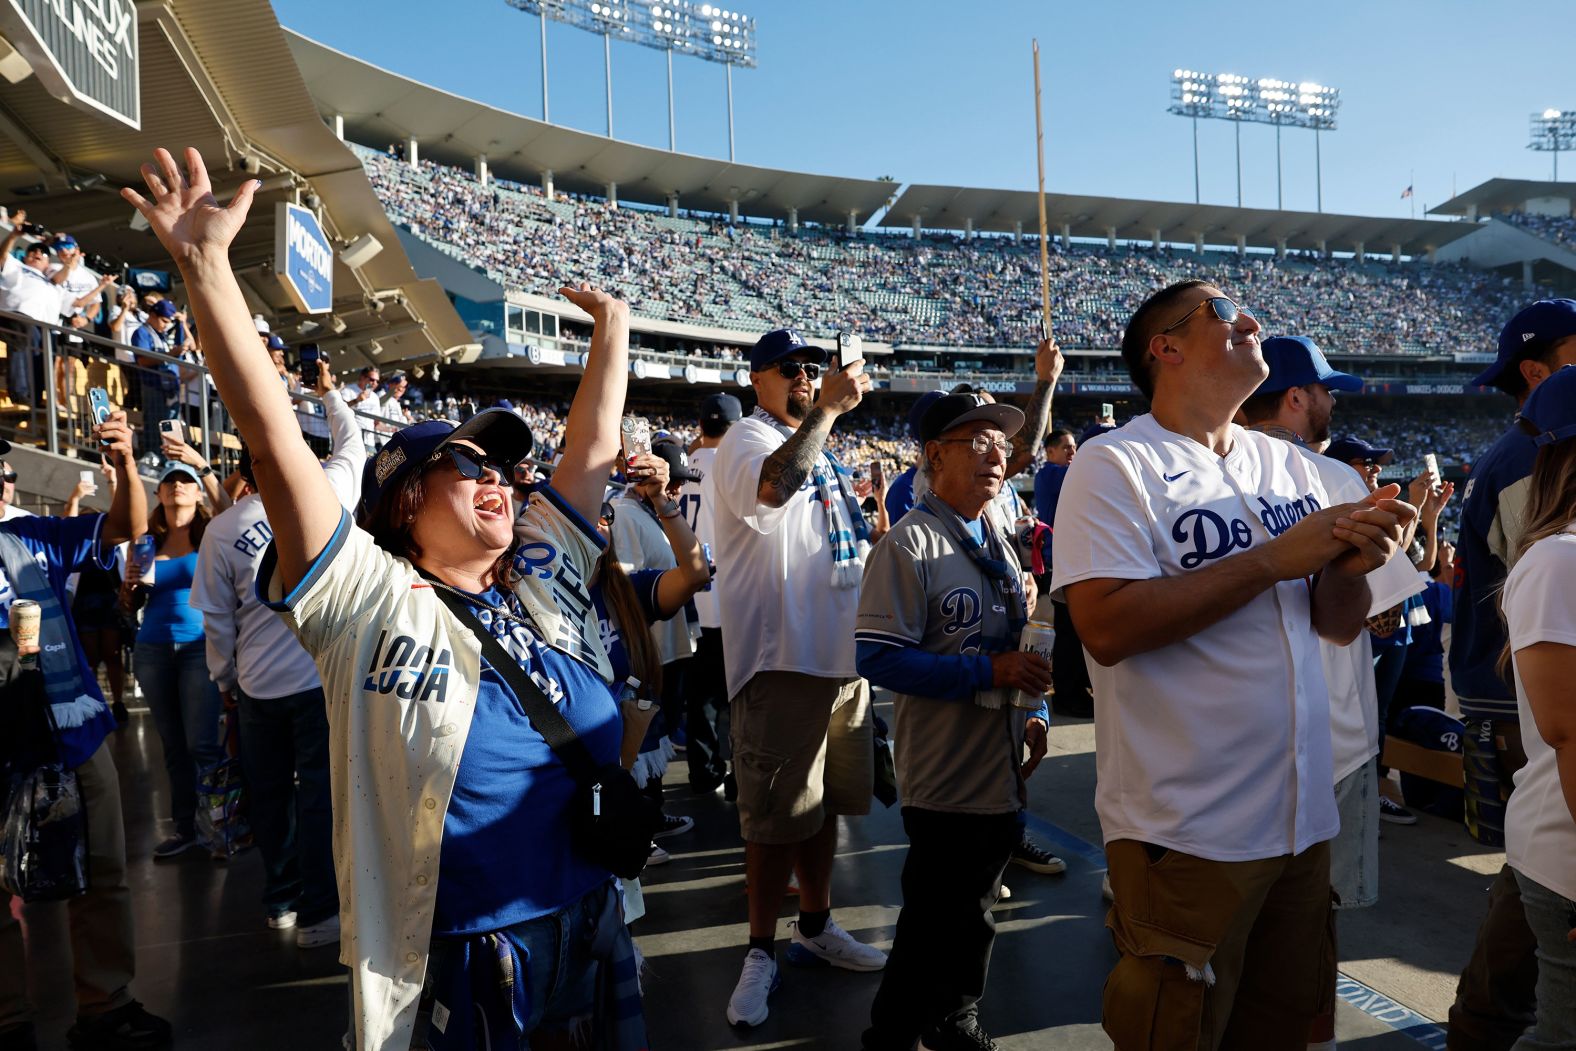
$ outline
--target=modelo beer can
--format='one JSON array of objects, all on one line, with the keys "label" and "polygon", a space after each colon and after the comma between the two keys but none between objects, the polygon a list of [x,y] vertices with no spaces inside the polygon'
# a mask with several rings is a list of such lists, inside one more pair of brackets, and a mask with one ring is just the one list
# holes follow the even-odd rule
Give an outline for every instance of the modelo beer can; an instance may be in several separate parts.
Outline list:
[{"label": "modelo beer can", "polygon": [[[1054,628],[1047,624],[1031,620],[1025,626],[1021,634],[1020,651],[1037,653],[1048,663],[1051,662],[1055,636]],[[1019,709],[1038,710],[1043,702],[1043,694],[1015,689],[1012,704]]]},{"label": "modelo beer can", "polygon": [[[10,619],[10,628],[14,641],[20,650],[24,647],[37,647],[39,643],[41,624],[41,607],[35,600],[17,599],[11,606],[9,615]],[[20,665],[25,668],[37,667],[38,653],[22,653],[19,658]]]}]

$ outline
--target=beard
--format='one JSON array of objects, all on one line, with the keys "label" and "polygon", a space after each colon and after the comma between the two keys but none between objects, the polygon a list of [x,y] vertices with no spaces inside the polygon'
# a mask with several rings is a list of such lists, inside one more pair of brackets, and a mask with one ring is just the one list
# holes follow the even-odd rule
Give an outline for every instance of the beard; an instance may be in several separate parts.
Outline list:
[{"label": "beard", "polygon": [[796,422],[802,422],[807,417],[812,403],[810,394],[806,393],[790,392],[787,397],[785,406],[786,414]]},{"label": "beard", "polygon": [[1320,415],[1309,415],[1309,434],[1303,436],[1306,441],[1310,443],[1324,442],[1330,440],[1330,429],[1332,418],[1332,413],[1327,411]]}]

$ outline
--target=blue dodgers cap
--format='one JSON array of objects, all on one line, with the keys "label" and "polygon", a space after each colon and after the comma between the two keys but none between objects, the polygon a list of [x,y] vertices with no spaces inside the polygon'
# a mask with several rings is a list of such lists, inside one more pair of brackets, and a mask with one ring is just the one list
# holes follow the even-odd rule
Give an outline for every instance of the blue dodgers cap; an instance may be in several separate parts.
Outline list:
[{"label": "blue dodgers cap", "polygon": [[362,475],[361,498],[357,508],[358,520],[364,521],[386,492],[398,487],[413,469],[417,469],[445,446],[461,440],[473,441],[491,459],[510,472],[502,481],[506,486],[512,482],[512,468],[531,452],[534,442],[529,426],[513,411],[496,407],[483,410],[459,426],[449,420],[429,420],[406,427],[395,433],[377,454],[366,461]]},{"label": "blue dodgers cap", "polygon": [[907,423],[910,434],[916,442],[924,442],[921,433],[921,421],[927,410],[943,397],[948,396],[946,391],[937,390],[924,393],[912,405],[907,415]]},{"label": "blue dodgers cap", "polygon": [[1389,464],[1393,459],[1394,449],[1378,448],[1359,438],[1349,436],[1335,440],[1326,449],[1323,455],[1348,463],[1353,460],[1371,460],[1382,465]]},{"label": "blue dodgers cap", "polygon": [[1523,430],[1533,435],[1537,446],[1552,444],[1576,436],[1576,366],[1566,366],[1557,370],[1547,379],[1540,383],[1527,399],[1517,417],[1518,423]]},{"label": "blue dodgers cap", "polygon": [[729,423],[736,422],[742,418],[742,405],[737,397],[726,393],[715,393],[710,395],[702,402],[700,410],[700,421],[705,422],[718,422]]},{"label": "blue dodgers cap", "polygon": [[1273,393],[1317,383],[1335,391],[1356,392],[1362,390],[1363,382],[1359,377],[1333,369],[1320,349],[1310,338],[1303,336],[1277,336],[1264,341],[1261,345],[1262,356],[1270,369],[1269,375],[1255,393],[1260,394]]},{"label": "blue dodgers cap", "polygon": [[52,245],[57,251],[63,249],[76,249],[78,244],[74,237],[68,234],[60,234],[53,240]]},{"label": "blue dodgers cap", "polygon": [[749,363],[751,371],[760,371],[791,355],[798,353],[809,353],[817,356],[816,362],[823,365],[827,359],[827,352],[822,348],[806,343],[796,330],[784,328],[770,331],[761,336],[749,353]]},{"label": "blue dodgers cap", "polygon": [[172,301],[168,299],[160,299],[149,308],[150,315],[166,318],[173,318],[178,311],[176,304]]},{"label": "blue dodgers cap", "polygon": [[286,350],[287,346],[283,339],[276,334],[271,334],[267,337],[266,344],[268,350]]},{"label": "blue dodgers cap", "polygon": [[1516,314],[1504,327],[1499,336],[1496,361],[1472,381],[1477,386],[1494,386],[1508,391],[1519,390],[1519,385],[1506,386],[1508,372],[1518,363],[1546,348],[1549,343],[1576,333],[1576,300],[1563,298],[1537,301]]}]

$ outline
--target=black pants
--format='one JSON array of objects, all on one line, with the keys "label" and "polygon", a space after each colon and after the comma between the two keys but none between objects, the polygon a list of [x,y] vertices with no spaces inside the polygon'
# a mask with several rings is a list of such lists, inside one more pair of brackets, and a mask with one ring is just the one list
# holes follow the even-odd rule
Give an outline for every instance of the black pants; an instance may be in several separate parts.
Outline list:
[{"label": "black pants", "polygon": [[901,813],[910,844],[902,875],[903,903],[893,947],[871,1010],[872,1025],[863,1038],[867,1049],[906,1048],[931,1031],[964,1027],[974,1016],[985,987],[996,925],[990,909],[997,903],[1004,870],[1023,833],[1022,812],[984,815],[945,813],[904,806]]},{"label": "black pants", "polygon": [[685,701],[686,731],[688,735],[686,757],[691,785],[716,785],[726,772],[725,753],[726,729],[723,722],[728,705],[721,628],[703,628],[696,654],[689,660]]},{"label": "black pants", "polygon": [[1519,887],[1510,866],[1504,866],[1490,889],[1488,907],[1480,926],[1473,952],[1459,979],[1455,1001],[1449,1010],[1448,1051],[1508,1051],[1535,1018],[1537,972],[1536,941],[1523,910]]},{"label": "black pants", "polygon": [[1055,687],[1052,703],[1055,713],[1067,716],[1085,718],[1092,716],[1093,708],[1090,679],[1081,642],[1066,603],[1054,602],[1054,627],[1056,635],[1053,647],[1053,672]]}]

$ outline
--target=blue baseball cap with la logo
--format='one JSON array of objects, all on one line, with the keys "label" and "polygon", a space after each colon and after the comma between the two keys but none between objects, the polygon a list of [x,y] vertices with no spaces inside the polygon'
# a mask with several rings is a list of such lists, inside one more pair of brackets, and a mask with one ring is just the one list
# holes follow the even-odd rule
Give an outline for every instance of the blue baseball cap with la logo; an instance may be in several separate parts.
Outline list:
[{"label": "blue baseball cap with la logo", "polygon": [[806,343],[800,334],[792,329],[785,328],[770,331],[761,336],[749,353],[749,364],[752,372],[761,371],[794,354],[803,353],[816,355],[815,362],[823,365],[827,359],[827,352],[822,348]]}]

